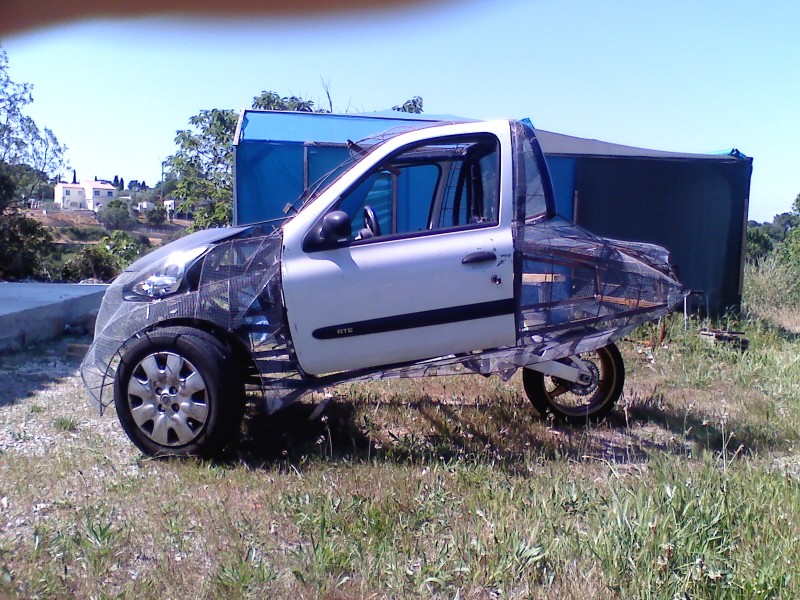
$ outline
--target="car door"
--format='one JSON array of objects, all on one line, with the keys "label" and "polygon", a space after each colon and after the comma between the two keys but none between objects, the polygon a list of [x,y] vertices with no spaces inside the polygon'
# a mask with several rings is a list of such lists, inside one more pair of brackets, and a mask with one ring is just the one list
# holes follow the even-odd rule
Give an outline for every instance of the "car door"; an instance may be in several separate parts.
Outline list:
[{"label": "car door", "polygon": [[[296,219],[285,226],[282,274],[287,317],[296,354],[303,371],[314,375],[402,363],[514,344],[516,335],[513,287],[513,243],[511,231],[511,156],[501,149],[509,147],[508,124],[496,124],[494,131],[477,130],[475,124],[445,127],[446,135],[432,138],[421,132],[407,134],[374,157],[358,178],[343,191],[336,190],[335,199],[319,198],[325,209],[304,219]],[[310,247],[301,241],[325,215],[334,211],[351,219],[350,237],[333,247]]]}]

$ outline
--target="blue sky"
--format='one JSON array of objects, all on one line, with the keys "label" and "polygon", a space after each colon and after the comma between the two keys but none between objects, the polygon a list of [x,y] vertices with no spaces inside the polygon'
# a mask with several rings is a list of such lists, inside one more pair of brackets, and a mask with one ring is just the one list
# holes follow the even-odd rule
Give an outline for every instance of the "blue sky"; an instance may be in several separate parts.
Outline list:
[{"label": "blue sky", "polygon": [[735,147],[754,159],[749,217],[764,221],[789,208],[800,190],[797,143],[800,138],[800,44],[797,37],[800,2],[778,2],[673,0],[669,2],[562,0],[498,0],[431,3],[397,10],[315,16],[311,18],[189,19],[185,17],[85,21],[7,36],[1,42],[8,55],[12,80],[34,83],[34,102],[29,111],[40,126],[49,126],[69,149],[68,158],[80,177],[143,179],[152,185],[161,177],[161,162],[174,151],[175,131],[187,127],[189,117],[206,108],[244,108],[263,90],[298,95],[326,104],[322,80],[329,81],[335,111],[384,110],[415,95],[423,96],[426,113],[447,113],[476,118],[531,117],[536,127],[567,134],[656,149],[691,152],[712,152]]}]

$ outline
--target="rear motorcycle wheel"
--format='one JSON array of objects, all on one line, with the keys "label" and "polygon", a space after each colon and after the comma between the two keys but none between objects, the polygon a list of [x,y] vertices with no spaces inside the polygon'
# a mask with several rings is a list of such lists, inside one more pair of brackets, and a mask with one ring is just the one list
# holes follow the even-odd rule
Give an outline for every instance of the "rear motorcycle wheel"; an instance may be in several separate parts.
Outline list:
[{"label": "rear motorcycle wheel", "polygon": [[584,353],[578,356],[592,374],[590,382],[586,384],[576,383],[564,380],[527,368],[523,368],[523,383],[526,394],[536,410],[543,416],[551,415],[558,420],[575,425],[601,421],[612,409],[623,391],[625,370],[623,359],[615,343],[591,352]]}]

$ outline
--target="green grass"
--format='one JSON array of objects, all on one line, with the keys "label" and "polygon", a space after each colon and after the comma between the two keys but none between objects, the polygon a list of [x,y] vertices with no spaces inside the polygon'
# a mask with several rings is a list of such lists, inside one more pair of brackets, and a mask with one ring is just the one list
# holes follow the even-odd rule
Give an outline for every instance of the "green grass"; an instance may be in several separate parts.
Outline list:
[{"label": "green grass", "polygon": [[75,432],[78,430],[79,421],[73,416],[68,416],[62,415],[55,418],[53,422],[53,426],[57,431],[70,433]]},{"label": "green grass", "polygon": [[322,420],[307,421],[318,396],[269,418],[251,410],[240,442],[219,462],[143,458],[121,433],[113,414],[100,417],[86,399],[74,365],[64,361],[66,342],[0,359],[0,384],[8,393],[0,407],[0,597],[19,598],[382,598],[794,598],[800,596],[800,452],[800,337],[788,322],[752,315],[741,321],[716,324],[746,331],[751,344],[747,352],[702,340],[697,331],[707,324],[668,319],[663,343],[652,343],[660,330],[641,330],[621,345],[629,373],[623,399],[607,422],[593,428],[565,428],[536,418],[516,378],[508,382],[471,376],[411,381],[389,381],[339,387]]}]

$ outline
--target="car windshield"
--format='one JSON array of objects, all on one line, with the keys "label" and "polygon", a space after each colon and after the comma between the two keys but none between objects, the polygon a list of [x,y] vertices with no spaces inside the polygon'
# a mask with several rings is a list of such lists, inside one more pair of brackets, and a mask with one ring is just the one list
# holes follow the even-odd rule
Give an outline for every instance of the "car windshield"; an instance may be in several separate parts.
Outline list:
[{"label": "car windshield", "polygon": [[390,138],[417,129],[443,124],[432,120],[414,127],[406,126],[395,127],[373,136],[354,142],[349,140],[347,145],[350,152],[350,157],[309,186],[297,200],[285,207],[284,212],[287,216],[298,212],[307,204],[320,195],[332,185],[342,175],[354,165],[362,160]]},{"label": "car windshield", "polygon": [[284,216],[252,223],[249,226],[258,226],[267,231],[275,231],[280,229],[308,204],[331,186],[343,173],[370,153],[379,144],[374,144],[365,151],[360,144],[349,143],[350,157],[320,178],[306,189],[294,202],[287,203],[283,210]]},{"label": "car windshield", "polygon": [[300,197],[291,204],[288,204],[284,210],[284,214],[296,213],[300,211],[304,206],[327,190],[340,176],[354,165],[366,157],[373,149],[379,145],[374,143],[369,147],[365,142],[354,143],[350,142],[348,145],[350,152],[350,157],[333,169],[324,175],[304,190]]}]

